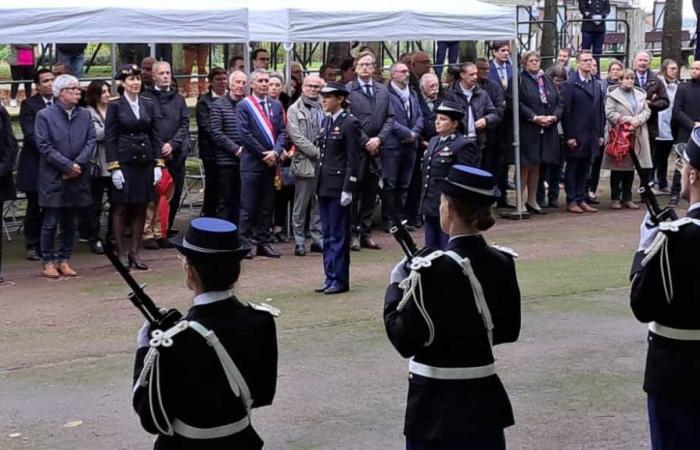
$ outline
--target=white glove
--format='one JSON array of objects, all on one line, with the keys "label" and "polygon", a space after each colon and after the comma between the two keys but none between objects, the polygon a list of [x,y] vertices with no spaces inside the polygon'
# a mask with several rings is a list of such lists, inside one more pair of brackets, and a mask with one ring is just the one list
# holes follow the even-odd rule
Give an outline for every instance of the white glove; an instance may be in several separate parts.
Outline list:
[{"label": "white glove", "polygon": [[125,182],[125,179],[123,173],[120,169],[116,169],[111,173],[111,177],[113,185],[114,185],[117,190],[121,190],[122,189]]},{"label": "white glove", "polygon": [[149,333],[150,325],[148,321],[145,321],[141,328],[139,330],[137,336],[137,348],[149,347],[149,343],[150,339]]},{"label": "white glove", "polygon": [[647,212],[640,226],[640,240],[639,242],[638,251],[644,251],[649,247],[656,237],[659,231],[658,225],[653,225],[650,220],[650,216],[648,212]]},{"label": "white glove", "polygon": [[154,186],[158,184],[162,177],[162,171],[161,167],[157,166],[155,167],[154,168]]},{"label": "white glove", "polygon": [[344,207],[349,205],[352,201],[352,193],[344,191],[341,194],[340,204]]},{"label": "white glove", "polygon": [[393,285],[393,283],[399,283],[409,276],[408,272],[406,268],[407,259],[404,257],[398,262],[392,270],[390,276],[390,281]]}]

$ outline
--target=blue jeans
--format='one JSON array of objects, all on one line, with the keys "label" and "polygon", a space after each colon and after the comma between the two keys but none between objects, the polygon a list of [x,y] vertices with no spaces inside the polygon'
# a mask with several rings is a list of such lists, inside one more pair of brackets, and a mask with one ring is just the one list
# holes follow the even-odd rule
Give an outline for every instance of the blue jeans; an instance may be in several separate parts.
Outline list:
[{"label": "blue jeans", "polygon": [[568,204],[573,203],[582,203],[585,199],[585,191],[587,182],[587,178],[590,170],[591,159],[587,157],[580,157],[576,158],[567,158],[566,162],[565,177],[565,182],[566,200]]},{"label": "blue jeans", "polygon": [[[47,207],[42,210],[44,212],[40,238],[41,254],[44,262],[63,261],[70,259],[74,245],[76,226],[77,209],[73,208],[53,208]],[[57,229],[60,223],[61,231],[61,245],[58,253],[55,253],[54,244]]]},{"label": "blue jeans", "polygon": [[57,51],[57,59],[58,63],[67,65],[71,68],[72,74],[79,79],[82,75],[82,71],[85,60],[84,54],[82,52],[79,54],[64,53],[58,50]]},{"label": "blue jeans", "polygon": [[440,80],[444,67],[445,56],[448,56],[449,65],[453,65],[458,62],[459,54],[459,41],[437,41],[437,54],[435,64],[434,66],[436,74]]},{"label": "blue jeans", "polygon": [[700,441],[700,402],[694,401],[661,398],[648,395],[648,409],[652,450],[664,450],[668,449],[679,450],[688,450],[697,449]]},{"label": "blue jeans", "polygon": [[339,198],[327,197],[319,197],[318,199],[323,238],[323,260],[325,276],[325,284],[329,286],[344,289],[349,287],[350,243],[350,216],[351,206],[341,206]]}]

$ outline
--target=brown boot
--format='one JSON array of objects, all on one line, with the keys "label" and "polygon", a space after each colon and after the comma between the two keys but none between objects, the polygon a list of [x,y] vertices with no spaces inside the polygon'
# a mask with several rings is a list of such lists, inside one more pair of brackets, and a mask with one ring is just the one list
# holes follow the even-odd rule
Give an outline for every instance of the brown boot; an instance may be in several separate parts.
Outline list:
[{"label": "brown boot", "polygon": [[578,204],[578,205],[583,212],[595,213],[599,211],[595,208],[589,205],[585,202],[582,202]]},{"label": "brown boot", "polygon": [[580,206],[575,203],[572,202],[567,205],[567,210],[572,213],[578,214],[582,214],[584,212],[583,211]]},{"label": "brown boot", "polygon": [[60,275],[57,270],[55,264],[52,262],[48,262],[43,265],[42,275],[47,278],[55,279],[60,277]]},{"label": "brown boot", "polygon": [[68,262],[69,261],[61,261],[59,264],[58,269],[61,274],[68,277],[73,277],[78,275],[77,272],[72,269]]}]

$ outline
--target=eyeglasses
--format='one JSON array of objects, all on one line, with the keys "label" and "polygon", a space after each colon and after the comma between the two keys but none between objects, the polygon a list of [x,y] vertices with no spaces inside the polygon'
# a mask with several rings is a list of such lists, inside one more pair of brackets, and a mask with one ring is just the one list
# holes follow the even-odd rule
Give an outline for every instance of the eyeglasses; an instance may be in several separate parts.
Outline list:
[{"label": "eyeglasses", "polygon": [[370,67],[374,66],[374,63],[359,63],[358,62],[357,67]]},{"label": "eyeglasses", "polygon": [[80,88],[78,87],[68,87],[61,89],[64,90],[68,90],[73,91],[80,90]]},{"label": "eyeglasses", "polygon": [[319,85],[306,84],[303,86],[312,89],[321,89],[321,86]]}]

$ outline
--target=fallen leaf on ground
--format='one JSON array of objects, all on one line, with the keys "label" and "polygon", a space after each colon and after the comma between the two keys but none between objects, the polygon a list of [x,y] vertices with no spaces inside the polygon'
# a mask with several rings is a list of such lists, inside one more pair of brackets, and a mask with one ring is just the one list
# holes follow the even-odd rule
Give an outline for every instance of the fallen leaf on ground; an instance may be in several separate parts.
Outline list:
[{"label": "fallen leaf on ground", "polygon": [[68,422],[63,425],[64,428],[68,428],[80,426],[83,422],[82,420],[74,420]]}]

